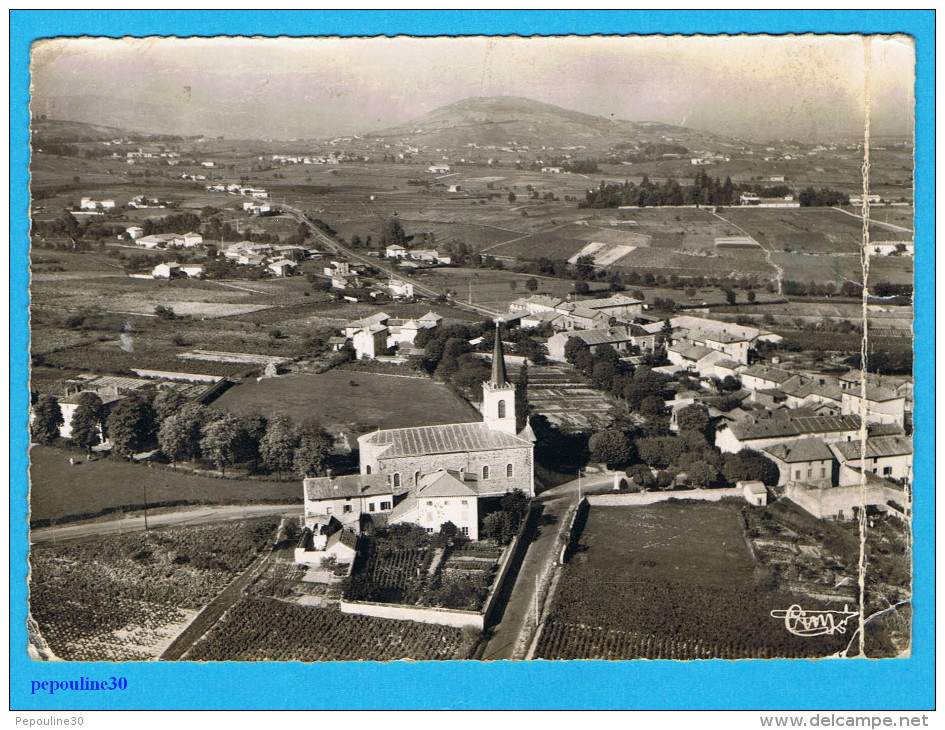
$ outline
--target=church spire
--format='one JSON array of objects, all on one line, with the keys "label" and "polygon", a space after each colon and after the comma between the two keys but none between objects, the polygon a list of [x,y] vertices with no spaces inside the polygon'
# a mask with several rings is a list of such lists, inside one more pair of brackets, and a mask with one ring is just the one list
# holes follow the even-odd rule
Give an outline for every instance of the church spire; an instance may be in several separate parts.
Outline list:
[{"label": "church spire", "polygon": [[500,328],[500,320],[496,319],[496,326],[494,347],[491,376],[489,383],[493,388],[499,388],[508,387],[509,384],[507,378],[501,337]]}]

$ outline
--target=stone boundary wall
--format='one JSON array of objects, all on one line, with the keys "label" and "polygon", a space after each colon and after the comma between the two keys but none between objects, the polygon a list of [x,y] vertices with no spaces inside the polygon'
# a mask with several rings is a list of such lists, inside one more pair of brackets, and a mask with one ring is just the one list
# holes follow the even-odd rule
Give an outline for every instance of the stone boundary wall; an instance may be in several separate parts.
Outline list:
[{"label": "stone boundary wall", "polygon": [[164,371],[145,369],[135,369],[131,371],[140,377],[149,378],[162,378],[175,381],[183,381],[188,382],[213,384],[225,380],[224,376],[200,374],[187,373],[171,371]]},{"label": "stone boundary wall", "polygon": [[591,506],[636,506],[647,505],[665,501],[674,500],[720,501],[721,499],[733,497],[743,498],[742,490],[738,488],[723,488],[721,489],[698,489],[620,494],[590,494],[585,497]]},{"label": "stone boundary wall", "polygon": [[472,627],[480,631],[484,628],[484,615],[477,612],[443,608],[436,608],[356,601],[348,601],[341,599],[340,606],[342,613],[363,615],[396,620],[406,620],[430,624],[446,625],[460,628]]},{"label": "stone boundary wall", "polygon": [[532,500],[518,532],[501,557],[499,566],[483,608],[484,624],[488,626],[498,605],[497,598],[500,594],[504,584],[511,573],[517,574],[517,569],[521,564],[530,541],[523,538],[526,534],[530,536],[534,528],[537,518],[541,512],[540,505]]}]

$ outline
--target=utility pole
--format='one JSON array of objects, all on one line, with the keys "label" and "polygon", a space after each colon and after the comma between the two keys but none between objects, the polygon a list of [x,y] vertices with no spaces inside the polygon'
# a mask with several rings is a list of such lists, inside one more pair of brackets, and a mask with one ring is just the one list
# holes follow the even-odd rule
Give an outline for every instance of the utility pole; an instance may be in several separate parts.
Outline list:
[{"label": "utility pole", "polygon": [[146,532],[148,530],[147,513],[147,500],[146,485],[146,481],[141,482],[143,486],[144,500],[144,528]]}]

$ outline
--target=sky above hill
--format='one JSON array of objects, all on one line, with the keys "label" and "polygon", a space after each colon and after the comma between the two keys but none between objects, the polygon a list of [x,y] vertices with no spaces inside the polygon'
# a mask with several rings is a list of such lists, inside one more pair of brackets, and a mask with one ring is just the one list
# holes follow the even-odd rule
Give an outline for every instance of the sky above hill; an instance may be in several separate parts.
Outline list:
[{"label": "sky above hill", "polygon": [[[473,96],[520,96],[607,118],[664,122],[750,140],[789,138],[815,142],[862,134],[865,67],[864,40],[859,36],[796,36],[645,37],[272,39],[238,38],[57,39],[36,43],[32,56],[32,113],[158,133],[276,139],[311,138],[367,132],[410,121],[440,107]],[[900,36],[871,39],[872,132],[876,135],[909,135],[914,125],[914,49],[910,39]]]}]

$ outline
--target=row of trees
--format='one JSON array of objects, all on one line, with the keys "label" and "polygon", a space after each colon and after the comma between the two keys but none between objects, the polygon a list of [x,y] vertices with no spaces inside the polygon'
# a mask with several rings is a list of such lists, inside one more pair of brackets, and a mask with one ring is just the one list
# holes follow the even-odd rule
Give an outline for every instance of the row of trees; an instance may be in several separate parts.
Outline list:
[{"label": "row of trees", "polygon": [[662,396],[671,377],[652,371],[652,366],[663,364],[665,360],[665,344],[668,336],[663,334],[655,352],[644,356],[645,363],[637,367],[620,359],[620,355],[609,345],[598,346],[592,351],[583,340],[572,336],[566,344],[564,353],[566,360],[587,377],[599,388],[626,401],[631,410],[652,413],[656,402],[662,409],[664,401]]},{"label": "row of trees", "polygon": [[[297,423],[282,415],[267,419],[261,415],[224,413],[189,400],[176,389],[159,392],[152,400],[138,394],[125,396],[106,409],[97,393],[82,392],[71,421],[71,440],[77,446],[89,452],[107,438],[115,454],[128,458],[156,445],[171,462],[208,460],[224,473],[227,467],[244,463],[282,475],[291,471],[302,477],[314,476],[324,471],[335,440],[316,421],[308,420]],[[64,420],[61,408],[54,396],[44,395],[33,406],[32,436],[37,443],[51,444],[58,439]]]}]

